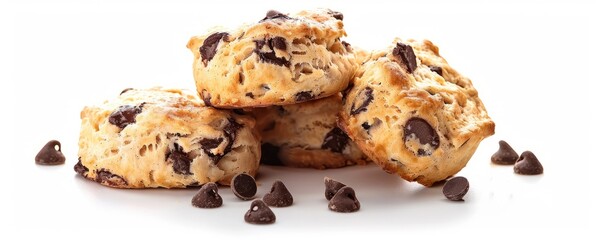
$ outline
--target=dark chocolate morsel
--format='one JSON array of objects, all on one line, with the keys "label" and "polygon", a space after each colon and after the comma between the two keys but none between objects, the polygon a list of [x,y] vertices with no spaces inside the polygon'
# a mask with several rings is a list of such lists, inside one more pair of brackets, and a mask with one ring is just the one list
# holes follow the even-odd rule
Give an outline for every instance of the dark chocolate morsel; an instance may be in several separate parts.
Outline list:
[{"label": "dark chocolate morsel", "polygon": [[285,51],[287,48],[287,46],[285,38],[276,36],[278,37],[274,37],[269,40],[271,50],[272,49],[277,49]]},{"label": "dark chocolate morsel", "polygon": [[203,89],[200,94],[200,97],[201,95],[203,101],[206,106],[212,106],[211,99],[211,94],[204,89]]},{"label": "dark chocolate morsel", "polygon": [[268,165],[278,165],[276,166],[284,165],[279,157],[280,147],[273,145],[269,143],[263,143],[261,147],[261,156],[260,163]]},{"label": "dark chocolate morsel", "polygon": [[307,101],[314,99],[314,94],[313,96],[312,91],[303,91],[295,94],[295,98],[296,102],[300,102]]},{"label": "dark chocolate morsel", "polygon": [[253,93],[249,92],[245,93],[245,96],[250,98],[253,99],[255,98]]},{"label": "dark chocolate morsel", "polygon": [[543,172],[543,167],[542,165],[535,155],[530,151],[524,151],[521,155],[517,161],[514,166],[514,172],[518,174],[525,175],[535,175],[542,174]]},{"label": "dark chocolate morsel", "polygon": [[[356,115],[362,112],[367,110],[367,106],[372,102],[374,98],[373,93],[373,89],[369,87],[367,87],[361,91],[356,97],[355,101],[352,104],[350,112],[350,115]],[[359,101],[362,101],[357,105],[359,106],[356,106]]]},{"label": "dark chocolate morsel", "polygon": [[206,64],[213,59],[217,51],[217,47],[221,40],[225,40],[228,38],[229,34],[226,32],[217,32],[210,35],[204,40],[203,44],[199,49],[202,61]]},{"label": "dark chocolate morsel", "polygon": [[417,67],[416,57],[413,50],[411,46],[403,43],[397,43],[396,47],[393,50],[393,55],[397,57],[400,62],[403,63],[409,73],[412,73]]},{"label": "dark chocolate morsel", "polygon": [[167,160],[172,162],[172,167],[175,173],[181,174],[184,175],[193,175],[190,171],[190,165],[192,161],[193,160],[189,158],[187,154],[177,149],[175,149],[168,154]]},{"label": "dark chocolate morsel", "polygon": [[143,104],[142,104],[138,106],[126,105],[121,106],[116,110],[110,114],[109,119],[108,118],[109,122],[110,123],[122,129],[126,127],[128,125],[136,122],[136,116],[142,112]]},{"label": "dark chocolate morsel", "polygon": [[99,169],[95,170],[96,176],[95,181],[102,184],[107,185],[114,187],[120,187],[128,185],[127,181],[122,177],[112,173],[108,170],[103,168],[104,169]]},{"label": "dark chocolate morsel", "polygon": [[270,191],[270,192],[264,195],[263,200],[267,205],[271,206],[280,207],[284,207],[291,206],[293,203],[293,198],[291,194],[284,184],[284,183],[278,180],[273,183],[271,190]]},{"label": "dark chocolate morsel", "polygon": [[257,191],[257,186],[254,178],[246,173],[240,173],[233,177],[231,181],[231,188],[234,194],[239,198],[243,200],[248,200],[252,199],[255,195]]},{"label": "dark chocolate morsel", "polygon": [[345,132],[344,132],[338,127],[336,127],[327,133],[321,146],[322,149],[329,149],[333,152],[336,152],[341,153],[347,145],[348,143],[348,137]]},{"label": "dark chocolate morsel", "polygon": [[81,156],[80,158],[79,156],[78,161],[74,166],[74,171],[79,174],[85,177],[86,176],[89,169],[82,164],[81,161]]},{"label": "dark chocolate morsel", "polygon": [[199,192],[195,195],[191,201],[192,205],[196,207],[203,208],[215,208],[220,207],[223,203],[222,197],[218,193],[218,187],[214,182],[210,182],[205,184],[200,188]]},{"label": "dark chocolate morsel", "polygon": [[291,19],[290,17],[278,11],[274,10],[269,10],[266,14],[265,18],[260,21],[261,22],[272,19],[280,19],[278,18],[285,19]]},{"label": "dark chocolate morsel", "polygon": [[[282,66],[290,67],[290,62],[284,57],[277,57],[274,48],[286,50],[286,42],[284,38],[280,37],[276,37],[266,40],[255,40],[256,48],[254,51],[259,57],[260,61]],[[262,49],[268,42],[269,52],[262,52]]]},{"label": "dark chocolate morsel", "polygon": [[368,130],[371,126],[371,125],[367,123],[369,122],[363,122],[361,125],[363,129]]},{"label": "dark chocolate morsel", "polygon": [[519,156],[516,152],[508,143],[503,140],[502,140],[500,141],[499,142],[499,147],[498,151],[491,156],[491,162],[495,164],[506,165],[511,165],[515,163],[519,158]]},{"label": "dark chocolate morsel", "polygon": [[463,201],[463,198],[468,191],[469,187],[469,183],[467,179],[464,177],[458,176],[460,177],[455,177],[450,179],[444,184],[443,189],[442,191],[446,198],[452,201]]},{"label": "dark chocolate morsel", "polygon": [[65,163],[65,157],[61,150],[61,143],[57,140],[51,140],[45,144],[35,157],[36,164],[43,165],[57,165]]},{"label": "dark chocolate morsel", "polygon": [[[423,119],[416,117],[412,117],[414,118],[409,119],[404,127],[404,138],[405,142],[412,136],[418,139],[421,145],[427,144],[431,145],[434,150],[438,148],[440,143],[439,136],[429,123]],[[418,149],[417,154],[420,156],[430,155],[432,153],[426,151],[423,149]]]},{"label": "dark chocolate morsel", "polygon": [[443,76],[442,69],[441,67],[437,66],[429,66],[429,69],[434,72],[441,76]]},{"label": "dark chocolate morsel", "polygon": [[340,20],[344,21],[343,20],[343,16],[344,17],[342,13],[340,12],[329,10],[329,14],[334,18]]},{"label": "dark chocolate morsel", "polygon": [[269,207],[260,199],[255,199],[257,200],[252,201],[249,209],[244,216],[244,220],[249,223],[256,224],[267,224],[274,223],[276,219],[275,215]]},{"label": "dark chocolate morsel", "polygon": [[121,91],[120,95],[121,95],[131,90],[133,90],[133,88],[125,88],[125,89]]},{"label": "dark chocolate morsel", "polygon": [[290,62],[286,59],[284,57],[280,57],[280,58],[276,56],[275,52],[261,52],[256,50],[256,52],[262,62],[265,62],[273,64],[280,66],[283,66],[290,67]]},{"label": "dark chocolate morsel", "polygon": [[324,178],[325,190],[325,196],[327,200],[331,200],[338,190],[346,186],[346,185],[342,183],[327,177]]},{"label": "dark chocolate morsel", "polygon": [[360,204],[355,194],[355,191],[350,187],[345,186],[338,190],[336,194],[330,200],[328,205],[329,209],[333,211],[346,213],[359,211],[360,207]]}]

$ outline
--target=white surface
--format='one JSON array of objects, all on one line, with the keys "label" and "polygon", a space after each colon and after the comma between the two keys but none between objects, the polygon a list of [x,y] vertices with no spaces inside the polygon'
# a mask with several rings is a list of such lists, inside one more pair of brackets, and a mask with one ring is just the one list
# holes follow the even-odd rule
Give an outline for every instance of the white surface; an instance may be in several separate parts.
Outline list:
[{"label": "white surface", "polygon": [[[595,121],[600,121],[601,110],[594,81],[595,72],[600,77],[601,65],[594,62],[600,38],[600,23],[595,23],[595,4],[534,2],[488,4],[476,2],[408,2],[391,4],[378,1],[362,4],[326,1],[311,2],[235,3],[231,5],[193,1],[171,4],[133,2],[83,3],[75,2],[2,4],[2,22],[9,37],[2,36],[2,54],[9,73],[2,71],[2,99],[3,165],[2,182],[7,190],[2,191],[1,239],[35,236],[50,238],[180,238],[184,236],[197,238],[249,236],[253,239],[289,234],[290,238],[333,236],[337,239],[389,235],[402,239],[439,236],[448,237],[476,236],[492,238],[534,235],[566,236],[585,235],[600,237],[593,227],[600,225],[599,190],[596,163],[594,152],[601,148]],[[115,97],[125,87],[143,88],[157,85],[194,88],[191,71],[192,55],[185,46],[190,36],[204,31],[214,25],[235,26],[243,22],[258,21],[269,8],[287,12],[321,6],[344,12],[349,42],[368,49],[385,47],[396,36],[407,38],[428,38],[441,47],[441,53],[453,67],[471,78],[496,125],[496,135],[485,140],[461,174],[469,179],[471,187],[464,203],[447,202],[441,194],[441,186],[427,189],[415,183],[407,183],[372,166],[323,171],[264,167],[260,171],[258,197],[265,193],[274,179],[283,179],[296,200],[292,207],[275,209],[277,223],[269,226],[248,225],[242,219],[250,203],[237,200],[228,188],[219,188],[225,205],[212,211],[190,207],[190,201],[196,190],[117,190],[101,186],[76,176],[72,169],[77,160],[77,142],[79,131],[79,112],[83,106]],[[506,139],[517,151],[532,150],[545,167],[545,175],[530,177],[515,175],[511,167],[493,166],[488,162],[500,139]],[[341,214],[328,211],[321,179],[329,175],[355,188],[362,207],[358,213]],[[66,165],[51,167],[34,165],[34,155],[49,139],[60,139],[67,159]]]}]

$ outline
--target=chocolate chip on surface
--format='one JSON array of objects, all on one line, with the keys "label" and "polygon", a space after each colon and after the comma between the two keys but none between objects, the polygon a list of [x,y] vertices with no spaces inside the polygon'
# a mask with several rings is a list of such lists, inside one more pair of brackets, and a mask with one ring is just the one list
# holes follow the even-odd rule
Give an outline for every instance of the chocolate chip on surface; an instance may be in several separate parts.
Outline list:
[{"label": "chocolate chip on surface", "polygon": [[330,200],[328,205],[329,209],[333,211],[346,213],[359,211],[360,207],[360,204],[357,198],[354,190],[350,187],[345,186],[338,190],[334,196]]},{"label": "chocolate chip on surface", "polygon": [[464,177],[458,176],[460,177],[454,177],[450,179],[444,184],[443,189],[442,191],[446,198],[452,201],[463,201],[463,198],[468,191],[469,187],[469,183],[467,179]]},{"label": "chocolate chip on surface", "polygon": [[291,19],[290,17],[278,11],[274,10],[269,10],[266,14],[265,18],[260,21],[261,22],[272,19]]},{"label": "chocolate chip on surface", "polygon": [[314,99],[314,94],[313,96],[312,91],[303,91],[295,94],[295,98],[296,102],[301,102],[308,101]]},{"label": "chocolate chip on surface", "polygon": [[193,175],[190,171],[190,167],[192,160],[186,153],[182,152],[177,149],[175,149],[169,153],[166,159],[172,163],[172,167],[175,173],[185,175]]},{"label": "chocolate chip on surface", "polygon": [[192,205],[196,207],[203,208],[215,208],[219,207],[224,203],[221,197],[218,193],[218,187],[214,182],[210,182],[205,184],[200,188],[199,192],[195,195],[191,201]]},{"label": "chocolate chip on surface", "polygon": [[510,165],[515,164],[515,162],[519,159],[519,155],[516,152],[506,141],[500,139],[499,143],[499,147],[498,151],[491,156],[491,162],[495,164],[506,165]]},{"label": "chocolate chip on surface", "polygon": [[281,147],[268,143],[263,143],[261,147],[261,156],[260,163],[268,165],[271,165],[282,166],[283,164],[279,156],[280,148]]},{"label": "chocolate chip on surface", "polygon": [[61,143],[57,140],[51,140],[45,144],[35,157],[36,164],[43,165],[57,165],[65,163],[65,157],[61,150]]},{"label": "chocolate chip on surface", "polygon": [[95,181],[102,184],[107,185],[114,187],[119,187],[128,185],[128,182],[122,177],[118,175],[114,174],[108,170],[103,168],[104,169],[99,169],[95,170],[96,176]]},{"label": "chocolate chip on surface", "polygon": [[81,158],[82,157],[78,158],[78,162],[74,165],[74,171],[79,174],[85,177],[87,174],[89,170],[88,168],[84,166],[81,162]]},{"label": "chocolate chip on surface", "polygon": [[255,199],[257,200],[252,201],[249,209],[244,216],[244,220],[249,223],[258,224],[267,224],[274,223],[276,219],[275,215],[269,207],[260,199]]},{"label": "chocolate chip on surface", "polygon": [[514,172],[518,174],[525,175],[535,175],[542,174],[543,172],[543,167],[542,165],[535,155],[530,151],[524,151],[521,155],[517,161],[514,166]]},{"label": "chocolate chip on surface", "polygon": [[[290,67],[290,62],[284,57],[277,57],[276,55],[275,48],[279,49],[282,48],[286,49],[286,43],[284,38],[280,37],[276,37],[267,40],[261,39],[263,40],[255,40],[256,47],[254,51],[259,57],[260,61],[269,63],[274,64],[280,66]],[[267,43],[268,43],[269,52],[263,52],[262,50]]]},{"label": "chocolate chip on surface", "polygon": [[372,102],[374,98],[373,93],[373,89],[369,87],[367,87],[361,91],[356,97],[356,98],[352,104],[350,112],[350,115],[356,115],[362,112],[367,111],[367,106]]},{"label": "chocolate chip on surface", "polygon": [[241,173],[233,177],[231,181],[231,188],[234,194],[239,198],[243,200],[248,200],[252,199],[255,195],[257,191],[257,186],[254,178],[246,173]]},{"label": "chocolate chip on surface", "polygon": [[282,37],[276,36],[278,37],[274,37],[269,40],[270,48],[273,49],[277,49],[281,50],[286,51],[287,48],[286,39]]},{"label": "chocolate chip on surface", "polygon": [[[428,122],[421,118],[414,117],[409,119],[404,127],[404,140],[408,148],[409,142],[413,139],[418,139],[421,146],[410,147],[410,149],[420,156],[429,156],[438,148],[440,143],[439,136],[437,133]],[[425,149],[423,148],[428,143],[429,147]]]},{"label": "chocolate chip on surface", "polygon": [[348,143],[348,137],[345,132],[342,131],[339,127],[335,127],[330,131],[328,132],[323,141],[321,148],[324,149],[329,149],[333,152],[341,153],[344,150]]},{"label": "chocolate chip on surface", "polygon": [[108,118],[109,122],[110,123],[122,129],[126,127],[127,125],[131,124],[136,123],[136,116],[142,112],[142,110],[143,104],[142,104],[137,106],[129,105],[125,105],[121,106],[116,110],[110,114],[109,119]]},{"label": "chocolate chip on surface", "polygon": [[327,177],[324,178],[325,190],[325,196],[327,200],[331,200],[333,197],[337,192],[337,191],[346,186],[346,185],[342,183]]},{"label": "chocolate chip on surface", "polygon": [[429,66],[429,69],[434,72],[441,76],[443,76],[442,69],[441,67],[437,66]]},{"label": "chocolate chip on surface", "polygon": [[333,18],[343,21],[344,16],[342,16],[344,15],[340,12],[329,10],[329,12],[328,12]]},{"label": "chocolate chip on surface", "polygon": [[413,50],[411,46],[403,43],[397,43],[396,47],[393,50],[393,55],[398,58],[399,61],[404,64],[404,65],[409,73],[412,73],[417,67],[416,57]]},{"label": "chocolate chip on surface", "polygon": [[215,55],[217,51],[217,47],[221,40],[225,40],[228,38],[229,34],[226,32],[217,32],[210,35],[204,40],[203,44],[200,48],[199,50],[201,55],[202,62],[207,65],[208,62],[212,60]]},{"label": "chocolate chip on surface", "polygon": [[282,181],[277,180],[273,184],[271,189],[270,192],[264,195],[263,200],[267,205],[277,207],[284,207],[291,206],[293,203],[293,198],[291,194],[287,188]]}]

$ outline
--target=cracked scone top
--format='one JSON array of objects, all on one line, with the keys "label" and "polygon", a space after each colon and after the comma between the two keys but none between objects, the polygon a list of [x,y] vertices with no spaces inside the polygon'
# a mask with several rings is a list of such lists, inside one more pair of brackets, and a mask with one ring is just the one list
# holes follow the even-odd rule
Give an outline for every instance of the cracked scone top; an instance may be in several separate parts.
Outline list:
[{"label": "cracked scone top", "polygon": [[389,173],[396,173],[408,181],[416,181],[427,186],[456,174],[464,167],[477,148],[481,140],[493,134],[495,127],[470,80],[456,72],[439,54],[438,47],[429,41],[402,40],[396,39],[388,49],[378,52],[373,52],[360,68],[346,93],[343,107],[340,113],[339,124],[362,150],[367,155]]},{"label": "cracked scone top", "polygon": [[320,169],[331,168],[336,168],[359,164],[364,165],[368,160],[360,150],[337,125],[337,115],[342,105],[340,93],[329,97],[297,104],[281,106],[275,106],[264,108],[252,108],[251,112],[257,120],[257,127],[262,137],[262,152],[261,163],[273,165],[282,165],[296,167],[308,167]]},{"label": "cracked scone top", "polygon": [[87,178],[108,186],[119,188],[152,188],[156,187],[175,188],[198,185],[208,182],[217,182],[227,185],[235,174],[245,172],[254,176],[259,165],[260,155],[259,135],[254,130],[255,120],[245,116],[241,116],[227,110],[219,110],[204,106],[197,96],[180,90],[172,89],[153,88],[144,90],[126,89],[116,100],[106,101],[100,105],[84,107],[81,113],[81,126],[79,144],[79,162],[74,166],[75,171]]},{"label": "cracked scone top", "polygon": [[265,18],[254,24],[244,26],[235,31],[226,32],[221,30],[211,31],[207,35],[192,37],[187,45],[194,56],[193,71],[198,93],[207,105],[225,108],[251,107],[292,104],[330,96],[344,89],[352,77],[357,67],[350,45],[340,40],[346,35],[343,26],[343,14],[329,10],[317,10],[315,11],[303,11],[295,15],[287,15],[274,11],[269,11]]}]

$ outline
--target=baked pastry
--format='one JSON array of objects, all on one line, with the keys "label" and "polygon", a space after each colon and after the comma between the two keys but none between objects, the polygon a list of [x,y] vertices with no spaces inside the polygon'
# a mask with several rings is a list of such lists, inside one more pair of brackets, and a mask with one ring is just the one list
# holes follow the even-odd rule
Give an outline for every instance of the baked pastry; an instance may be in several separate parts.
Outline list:
[{"label": "baked pastry", "polygon": [[373,52],[369,58],[359,69],[351,85],[347,90],[343,108],[340,113],[339,125],[362,150],[367,155],[389,173],[396,173],[408,181],[416,181],[426,186],[454,175],[464,167],[478,146],[481,140],[493,134],[495,127],[470,80],[457,72],[439,54],[438,47],[429,41],[401,40],[396,38],[393,45],[383,51]]},{"label": "baked pastry", "polygon": [[298,104],[263,108],[255,108],[251,110],[257,121],[257,127],[262,136],[262,163],[273,165],[282,165],[296,167],[307,167],[320,169],[345,167],[349,165],[364,164],[369,161],[358,148],[337,125],[337,115],[342,105],[341,100],[341,93],[330,97]]},{"label": "baked pastry", "polygon": [[194,56],[193,72],[198,92],[207,105],[223,108],[253,107],[292,104],[326,97],[339,92],[347,86],[357,67],[352,51],[347,43],[341,40],[346,34],[343,28],[343,14],[329,10],[318,10],[314,11],[303,11],[295,15],[288,15],[275,11],[269,11],[265,18],[254,24],[244,26],[234,31],[214,30],[203,36],[192,37],[187,45]]},{"label": "baked pastry", "polygon": [[227,110],[219,110],[204,106],[197,96],[181,90],[154,88],[148,90],[126,89],[116,100],[106,101],[100,105],[84,107],[81,113],[82,121],[79,142],[79,160],[74,168],[76,172],[87,178],[111,187],[122,188],[179,188],[198,185],[208,182],[217,182],[228,186],[233,175],[244,172],[254,176],[259,165],[260,155],[260,137],[254,129],[255,120],[247,116],[241,116]]}]

